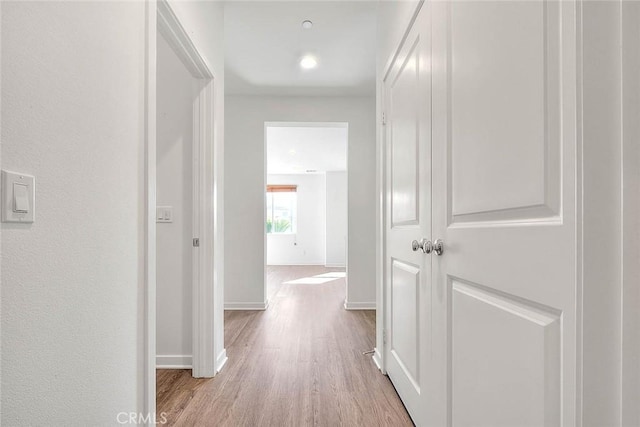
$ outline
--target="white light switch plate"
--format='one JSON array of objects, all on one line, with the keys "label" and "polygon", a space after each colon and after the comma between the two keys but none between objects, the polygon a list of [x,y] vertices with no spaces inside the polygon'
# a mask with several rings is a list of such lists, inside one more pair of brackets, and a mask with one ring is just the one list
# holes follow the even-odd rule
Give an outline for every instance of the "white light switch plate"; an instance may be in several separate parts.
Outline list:
[{"label": "white light switch plate", "polygon": [[1,173],[2,185],[2,222],[33,223],[35,218],[35,178],[30,175],[3,170]]},{"label": "white light switch plate", "polygon": [[173,222],[173,207],[171,206],[157,206],[156,209],[156,222],[159,223],[169,223]]}]

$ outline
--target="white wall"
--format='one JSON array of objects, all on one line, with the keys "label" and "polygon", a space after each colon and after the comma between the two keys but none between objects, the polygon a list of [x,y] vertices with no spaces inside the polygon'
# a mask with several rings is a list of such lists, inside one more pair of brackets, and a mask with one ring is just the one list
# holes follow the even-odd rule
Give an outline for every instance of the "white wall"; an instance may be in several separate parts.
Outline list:
[{"label": "white wall", "polygon": [[192,167],[193,113],[193,78],[164,38],[158,34],[157,41],[157,170],[156,197],[158,206],[173,206],[173,223],[157,223],[157,269],[156,348],[158,365],[165,366],[175,365],[180,366],[191,365],[192,345]]},{"label": "white wall", "polygon": [[281,185],[286,184],[297,185],[297,228],[295,234],[267,234],[267,265],[323,265],[325,261],[325,229],[326,223],[325,216],[325,174],[308,174],[274,175],[267,175],[267,184]]},{"label": "white wall", "polygon": [[342,267],[346,266],[347,237],[348,230],[347,223],[347,204],[348,200],[347,187],[347,172],[327,172],[325,177],[326,181],[326,246],[325,265],[333,267]]},{"label": "white wall", "polygon": [[348,173],[349,199],[349,239],[347,300],[354,303],[371,304],[375,303],[375,238],[375,148],[375,101],[373,97],[298,97],[228,96],[226,100],[225,181],[229,184],[225,202],[225,303],[242,304],[264,304],[266,296],[265,287],[264,249],[258,244],[247,251],[247,242],[261,242],[264,238],[264,189],[265,165],[264,122],[349,122]]},{"label": "white wall", "polygon": [[116,413],[141,409],[143,360],[139,344],[142,319],[142,288],[143,172],[145,24],[145,5],[140,2],[60,2],[2,2],[2,124],[2,168],[33,174],[36,178],[36,222],[32,224],[2,224],[2,424],[9,426],[26,425],[70,426],[116,424]]},{"label": "white wall", "polygon": [[640,109],[640,84],[638,77],[640,70],[640,6],[635,2],[584,2],[580,16],[582,20],[579,57],[582,72],[580,89],[582,112],[579,122],[582,138],[583,177],[581,193],[583,214],[580,271],[583,283],[580,298],[583,320],[582,343],[582,417],[584,426],[624,426],[640,424],[640,363],[640,335],[638,327],[640,295],[640,150],[640,127],[638,120]]},{"label": "white wall", "polygon": [[583,170],[582,206],[583,210],[582,267],[583,287],[581,296],[583,322],[582,365],[582,415],[585,426],[613,425],[617,426],[640,425],[640,375],[640,342],[638,305],[640,301],[640,144],[640,128],[638,121],[640,110],[640,84],[638,77],[640,70],[640,6],[635,2],[585,2],[582,7],[581,62],[582,67],[581,92],[583,105],[581,118]]},{"label": "white wall", "polygon": [[582,11],[582,116],[582,150],[584,175],[582,179],[583,239],[584,244],[582,266],[583,285],[582,298],[583,335],[582,339],[583,387],[583,414],[584,426],[620,425],[621,357],[621,261],[622,257],[621,212],[621,121],[620,4],[616,2],[585,2]]},{"label": "white wall", "polygon": [[[144,315],[144,212],[145,4],[141,2],[53,2],[1,2],[2,78],[2,168],[35,174],[37,182],[36,198],[37,222],[32,225],[2,224],[1,298],[2,362],[2,423],[6,425],[115,425],[118,412],[143,411],[145,358],[143,341]],[[223,6],[221,2],[170,2],[217,77],[216,138],[222,139],[224,108]],[[219,342],[222,342],[222,286],[216,300],[219,305]],[[217,202],[222,204],[223,188],[216,189]],[[218,240],[218,256],[222,255],[223,239]],[[223,162],[222,150],[216,157],[216,162]],[[221,261],[217,273],[223,274]]]}]

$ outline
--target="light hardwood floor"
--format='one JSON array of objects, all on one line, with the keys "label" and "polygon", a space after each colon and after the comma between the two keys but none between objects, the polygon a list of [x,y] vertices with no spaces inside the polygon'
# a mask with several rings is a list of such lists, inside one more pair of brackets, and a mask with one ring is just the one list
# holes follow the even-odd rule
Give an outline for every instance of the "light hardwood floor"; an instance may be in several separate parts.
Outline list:
[{"label": "light hardwood floor", "polygon": [[375,343],[375,311],[344,311],[345,281],[341,279],[322,284],[281,284],[286,281],[338,270],[321,267],[268,267],[270,305],[267,311],[225,311],[225,341],[229,362],[214,379],[192,379],[190,370],[157,370],[157,411],[166,413],[168,425],[189,426],[412,426],[411,422],[390,381],[377,370],[370,356],[363,356],[362,352],[373,348]]}]

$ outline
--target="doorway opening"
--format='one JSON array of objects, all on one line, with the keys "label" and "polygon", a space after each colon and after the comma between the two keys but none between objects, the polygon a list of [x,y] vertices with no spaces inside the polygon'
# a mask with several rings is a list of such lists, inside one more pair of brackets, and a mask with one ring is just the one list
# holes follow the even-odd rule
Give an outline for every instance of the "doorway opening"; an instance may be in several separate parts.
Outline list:
[{"label": "doorway opening", "polygon": [[323,123],[305,122],[265,122],[265,241],[265,293],[268,301],[273,301],[283,285],[306,286],[316,286],[331,283],[336,284],[344,280],[343,292],[346,298],[348,230],[348,123],[340,122]]},{"label": "doorway opening", "polygon": [[162,376],[169,369],[182,369],[189,375],[197,378],[214,376],[228,360],[223,345],[222,321],[214,324],[215,314],[221,315],[223,307],[221,291],[213,285],[221,268],[222,252],[212,250],[220,244],[221,221],[219,195],[215,190],[222,185],[222,141],[215,133],[214,76],[166,0],[161,0],[148,13],[156,13],[156,25],[149,25],[147,121],[148,138],[146,155],[147,173],[147,254],[146,265],[147,287],[145,339],[146,366],[145,379],[145,405],[150,413],[156,409],[156,377],[162,389]]},{"label": "doorway opening", "polygon": [[192,283],[194,278],[192,244],[194,233],[193,203],[194,199],[194,152],[193,148],[194,134],[193,104],[196,97],[194,90],[195,80],[164,37],[158,33],[157,42],[157,90],[156,203],[156,240],[157,279],[156,283],[157,303],[156,365],[161,369],[188,369],[192,367]]}]

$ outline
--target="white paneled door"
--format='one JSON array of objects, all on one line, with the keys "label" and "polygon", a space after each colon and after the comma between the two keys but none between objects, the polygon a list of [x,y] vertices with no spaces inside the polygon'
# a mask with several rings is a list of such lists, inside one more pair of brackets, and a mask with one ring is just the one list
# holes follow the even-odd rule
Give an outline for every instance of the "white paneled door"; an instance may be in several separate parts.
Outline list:
[{"label": "white paneled door", "polygon": [[575,424],[576,390],[576,57],[575,11],[573,2],[541,1],[453,2],[434,5],[433,34],[433,148],[433,237],[445,240],[445,253],[433,258],[433,305],[434,357],[430,366],[439,399],[434,397],[435,408],[429,412],[432,425],[475,426],[550,426]]},{"label": "white paneled door", "polygon": [[429,344],[425,340],[430,293],[431,259],[422,250],[427,246],[421,241],[431,235],[431,208],[430,189],[431,185],[430,64],[429,58],[430,42],[426,5],[417,26],[416,24],[394,60],[384,81],[384,91],[387,120],[385,130],[386,152],[386,230],[387,246],[385,264],[386,302],[386,370],[414,421],[424,417],[423,399],[425,383],[426,356]]},{"label": "white paneled door", "polygon": [[[386,265],[387,363],[389,375],[417,425],[450,426],[567,426],[576,424],[578,379],[577,332],[577,193],[576,11],[574,2],[540,1],[434,2],[422,11],[385,81],[387,117],[387,261]],[[444,240],[443,254],[411,252],[411,240],[422,238]]]}]

